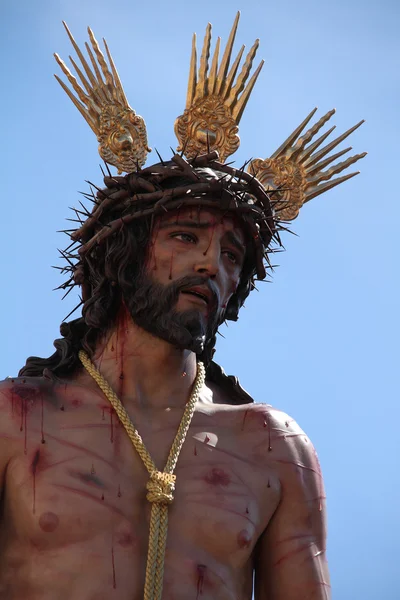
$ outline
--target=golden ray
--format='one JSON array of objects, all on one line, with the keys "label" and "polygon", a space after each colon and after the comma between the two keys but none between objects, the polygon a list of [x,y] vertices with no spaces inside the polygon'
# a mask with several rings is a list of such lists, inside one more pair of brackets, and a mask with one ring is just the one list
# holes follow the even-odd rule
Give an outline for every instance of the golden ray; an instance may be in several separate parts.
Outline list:
[{"label": "golden ray", "polygon": [[259,40],[257,39],[247,55],[240,74],[237,79],[235,86],[233,86],[229,95],[227,99],[227,105],[232,106],[237,99],[240,93],[243,89],[246,81],[250,72],[255,55],[259,46]]},{"label": "golden ray", "polygon": [[232,86],[235,77],[238,69],[239,64],[241,60],[245,47],[243,44],[230,70],[226,79],[225,84],[221,92],[225,99],[229,96]]},{"label": "golden ray", "polygon": [[216,82],[218,63],[220,44],[221,38],[218,36],[217,40],[211,67],[209,76],[208,81],[208,90],[209,94],[213,94],[214,92]]},{"label": "golden ray", "polygon": [[178,151],[183,151],[186,157],[190,159],[197,155],[217,150],[222,162],[238,148],[240,140],[237,134],[240,119],[263,64],[261,63],[246,85],[260,41],[256,39],[246,58],[235,84],[235,79],[243,53],[243,46],[230,69],[233,46],[240,16],[238,11],[218,68],[218,62],[220,50],[220,38],[218,38],[209,70],[211,35],[211,24],[207,25],[198,72],[196,54],[196,37],[193,37],[187,98],[185,112],[175,120],[175,132],[179,141]]},{"label": "golden ray", "polygon": [[335,110],[330,111],[324,115],[303,135],[299,136],[315,112],[314,109],[272,156],[266,159],[255,159],[249,163],[248,172],[253,174],[268,190],[283,190],[274,196],[275,206],[280,218],[286,221],[295,219],[304,203],[347,180],[354,176],[358,173],[353,173],[331,180],[332,176],[341,172],[365,156],[366,152],[349,157],[333,165],[326,171],[322,170],[349,151],[351,147],[342,150],[322,161],[327,154],[361,125],[362,121],[319,150],[315,152],[336,127],[331,128],[310,144],[316,134],[331,118]]},{"label": "golden ray", "polygon": [[[130,108],[118,73],[111,54],[106,41],[103,37],[103,42],[105,47],[107,56],[111,67],[112,73],[112,77],[110,73],[110,78],[108,81],[108,70],[105,62],[105,70],[103,71],[106,77],[106,81],[113,89],[115,85],[115,89],[119,99],[123,104],[123,105]],[[101,57],[102,55],[101,51],[100,53]]]},{"label": "golden ray", "polygon": [[[69,59],[73,66],[80,79],[86,90],[87,94],[91,93],[92,89],[89,83],[80,69],[77,64],[71,56],[69,56]],[[59,65],[61,63],[56,59]]]},{"label": "golden ray", "polygon": [[311,165],[315,164],[346,138],[354,131],[364,123],[364,119],[357,124],[345,132],[326,146],[313,156],[312,156],[304,163],[304,167],[308,170]]},{"label": "golden ray", "polygon": [[320,183],[321,181],[325,181],[329,179],[334,175],[339,173],[352,164],[353,164],[362,158],[366,156],[367,152],[363,152],[365,153],[358,154],[348,158],[346,160],[339,163],[333,166],[326,171],[320,171],[315,177],[308,179],[308,185],[312,185]]},{"label": "golden ray", "polygon": [[[92,51],[87,42],[85,42],[85,46],[91,61],[93,69],[95,73],[97,80],[97,82],[99,86],[103,86],[104,82],[97,64]],[[71,57],[70,58],[72,61]]]},{"label": "golden ray", "polygon": [[287,149],[290,148],[294,141],[295,141],[311,119],[317,110],[317,107],[315,107],[304,120],[293,132],[283,143],[271,156],[271,159],[276,158],[284,154]]},{"label": "golden ray", "polygon": [[206,29],[206,34],[204,40],[203,49],[201,54],[200,61],[199,75],[195,98],[195,101],[203,96],[207,95],[208,89],[207,73],[208,71],[208,62],[210,54],[211,34],[211,25],[209,22]]},{"label": "golden ray", "polygon": [[192,40],[192,50],[190,64],[190,70],[189,75],[187,95],[186,104],[186,109],[189,109],[193,102],[195,94],[197,83],[197,56],[196,35],[194,32]]},{"label": "golden ray", "polygon": [[307,202],[319,195],[340,184],[359,174],[361,172],[357,171],[346,175],[328,182],[324,184],[316,186],[312,189],[308,193],[304,202]]},{"label": "golden ray", "polygon": [[126,171],[130,172],[144,165],[148,151],[146,128],[143,119],[129,106],[107,43],[103,39],[111,71],[91,29],[87,28],[92,48],[85,42],[93,71],[73,37],[65,22],[63,22],[67,34],[79,58],[84,72],[80,68],[71,56],[71,62],[86,91],[80,86],[76,78],[56,53],[54,57],[61,68],[77,97],[72,92],[57,75],[57,80],[97,136],[100,156],[107,162],[116,166],[120,172]]},{"label": "golden ray", "polygon": [[98,85],[87,62],[79,47],[75,41],[66,23],[64,21],[62,22],[70,40],[74,49],[78,56],[80,60],[88,78],[91,84],[94,88]]},{"label": "golden ray", "polygon": [[233,111],[233,115],[237,123],[239,123],[248,100],[258,77],[261,70],[265,62],[262,60],[254,73],[251,78],[248,84],[242,93],[238,102],[235,107]]},{"label": "golden ray", "polygon": [[310,176],[315,172],[324,168],[329,164],[338,158],[353,149],[351,148],[353,147],[349,147],[329,157],[320,163],[317,164],[312,166],[311,169],[306,169],[307,175]]},{"label": "golden ray", "polygon": [[311,141],[316,134],[326,123],[335,113],[335,109],[333,109],[327,113],[320,118],[303,136],[299,138],[297,142],[287,151],[286,156],[289,158],[293,158],[301,152],[306,144]]},{"label": "golden ray", "polygon": [[233,45],[235,40],[237,30],[240,17],[240,11],[238,11],[236,15],[232,29],[230,33],[223,57],[220,66],[218,73],[217,80],[217,85],[215,91],[216,95],[223,91],[223,88],[228,70],[232,52]]},{"label": "golden ray", "polygon": [[325,140],[336,128],[335,124],[326,132],[322,135],[314,142],[308,146],[302,151],[300,156],[299,157],[299,163],[302,163],[309,158],[312,153],[322,144]]}]

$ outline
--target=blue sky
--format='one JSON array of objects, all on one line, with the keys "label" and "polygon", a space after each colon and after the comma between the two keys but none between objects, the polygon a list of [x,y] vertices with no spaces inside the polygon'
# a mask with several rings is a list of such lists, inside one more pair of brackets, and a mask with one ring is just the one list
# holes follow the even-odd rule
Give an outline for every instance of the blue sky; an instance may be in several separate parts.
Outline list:
[{"label": "blue sky", "polygon": [[[57,264],[57,249],[67,242],[56,231],[65,227],[70,205],[76,205],[87,179],[102,184],[95,137],[52,76],[59,72],[51,53],[55,51],[66,59],[71,50],[60,20],[65,19],[80,45],[86,40],[86,26],[90,24],[98,39],[107,39],[131,105],[146,119],[150,145],[169,158],[169,146],[176,146],[172,123],[184,108],[192,31],[202,39],[208,19],[212,22],[214,35],[226,39],[237,9],[243,10],[236,46],[261,38],[259,57],[267,60],[240,125],[241,146],[234,157],[240,166],[248,157],[268,157],[316,105],[320,115],[334,107],[338,110],[332,120],[339,134],[363,118],[367,121],[350,139],[355,152],[368,151],[369,155],[358,164],[362,174],[308,203],[292,226],[298,237],[288,236],[272,283],[264,284],[249,298],[238,322],[222,330],[227,339],[219,338],[216,358],[259,401],[275,405],[293,416],[313,440],[322,462],[328,497],[329,537],[328,553],[335,599],[398,600],[399,515],[398,438],[399,407],[398,230],[399,222],[398,176],[399,96],[399,4],[393,1],[301,1],[271,2],[248,0],[241,5],[226,1],[136,3],[124,0],[115,3],[100,1],[21,0],[2,5],[0,23],[2,146],[2,228],[0,250],[2,274],[0,376],[15,375],[28,355],[49,356],[61,321],[78,301],[74,293],[61,303],[61,295],[50,291],[62,281],[50,265]],[[147,162],[158,162],[154,151]]]}]

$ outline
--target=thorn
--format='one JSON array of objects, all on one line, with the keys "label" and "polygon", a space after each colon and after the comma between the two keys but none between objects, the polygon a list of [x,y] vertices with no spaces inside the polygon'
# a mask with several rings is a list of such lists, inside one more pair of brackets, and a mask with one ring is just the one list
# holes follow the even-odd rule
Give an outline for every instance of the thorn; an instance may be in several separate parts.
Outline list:
[{"label": "thorn", "polygon": [[73,269],[75,268],[75,266],[69,259],[66,255],[65,252],[57,248],[57,251],[60,252],[62,258],[64,258],[70,264]]},{"label": "thorn", "polygon": [[157,155],[159,159],[163,166],[165,166],[165,164],[160,154],[157,149],[158,148],[154,148]]},{"label": "thorn", "polygon": [[80,205],[81,205],[85,212],[84,214],[89,217],[91,216],[91,214],[83,204],[81,201],[79,201]]},{"label": "thorn", "polygon": [[83,304],[83,300],[81,299],[80,303],[63,319],[63,323],[64,322]]},{"label": "thorn", "polygon": [[72,285],[67,287],[69,287],[69,288],[62,298],[62,300],[65,299],[65,298],[72,290],[75,286],[75,284]]},{"label": "thorn", "polygon": [[78,209],[74,207],[69,207],[69,209],[76,213],[81,214],[84,216],[86,216],[85,213],[84,213]]},{"label": "thorn", "polygon": [[112,177],[112,175],[109,167],[107,162],[105,160],[104,163],[106,167],[109,177]]}]

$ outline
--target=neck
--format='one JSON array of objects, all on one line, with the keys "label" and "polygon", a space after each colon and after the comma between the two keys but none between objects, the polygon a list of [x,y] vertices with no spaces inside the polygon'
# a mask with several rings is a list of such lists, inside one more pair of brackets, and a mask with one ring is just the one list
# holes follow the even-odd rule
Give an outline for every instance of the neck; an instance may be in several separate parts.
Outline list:
[{"label": "neck", "polygon": [[124,308],[120,313],[115,327],[97,345],[92,361],[96,367],[126,406],[132,404],[150,408],[183,407],[187,402],[197,373],[196,356],[192,351],[177,349],[167,342],[152,335],[134,323]]}]

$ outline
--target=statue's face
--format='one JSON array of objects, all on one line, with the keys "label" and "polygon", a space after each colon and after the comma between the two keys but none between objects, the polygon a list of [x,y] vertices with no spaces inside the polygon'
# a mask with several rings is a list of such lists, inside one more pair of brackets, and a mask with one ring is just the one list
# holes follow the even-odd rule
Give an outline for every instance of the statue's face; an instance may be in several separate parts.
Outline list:
[{"label": "statue's face", "polygon": [[142,280],[138,282],[137,291],[131,301],[127,302],[133,319],[141,327],[179,347],[189,349],[199,353],[203,352],[205,341],[215,335],[218,326],[223,320],[227,304],[238,286],[246,252],[244,234],[236,219],[217,210],[186,208],[174,213],[167,213],[155,222],[149,246],[146,268]]}]

